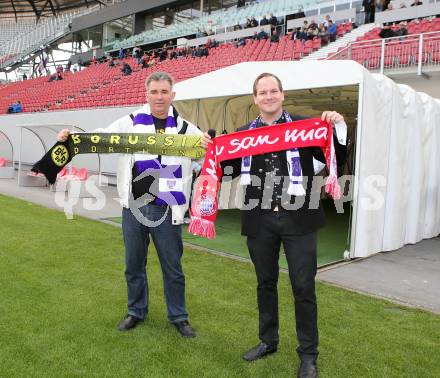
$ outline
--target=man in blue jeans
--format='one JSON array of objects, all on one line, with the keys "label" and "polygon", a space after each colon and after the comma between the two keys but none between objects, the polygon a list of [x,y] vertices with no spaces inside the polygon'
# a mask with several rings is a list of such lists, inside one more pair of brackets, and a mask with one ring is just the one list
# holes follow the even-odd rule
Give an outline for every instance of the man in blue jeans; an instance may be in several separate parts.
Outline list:
[{"label": "man in blue jeans", "polygon": [[[183,337],[195,337],[196,335],[189,323],[185,303],[185,278],[181,264],[183,249],[181,230],[185,212],[188,208],[192,178],[191,159],[184,157],[137,154],[121,154],[117,171],[117,187],[123,209],[122,214],[122,225],[125,249],[126,278],[128,295],[128,313],[118,326],[119,331],[131,330],[144,320],[148,313],[148,285],[146,268],[148,247],[151,237],[156,248],[163,273],[164,292],[169,320]],[[131,114],[121,118],[106,128],[95,132],[124,133],[157,133],[198,135],[202,136],[202,145],[205,149],[210,138],[194,125],[182,119],[172,104],[175,94],[173,90],[173,79],[165,72],[155,72],[146,79],[146,90],[147,104]],[[58,134],[58,141],[65,141],[70,133],[66,128]]]}]

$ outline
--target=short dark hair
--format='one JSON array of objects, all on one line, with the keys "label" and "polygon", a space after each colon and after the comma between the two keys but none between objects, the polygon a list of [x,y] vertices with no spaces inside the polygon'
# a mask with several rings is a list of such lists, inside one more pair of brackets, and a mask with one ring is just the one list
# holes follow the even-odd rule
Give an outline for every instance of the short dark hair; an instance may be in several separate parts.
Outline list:
[{"label": "short dark hair", "polygon": [[253,84],[253,95],[256,96],[257,92],[257,88],[258,82],[263,78],[268,77],[272,77],[277,80],[278,86],[280,91],[283,92],[283,89],[281,81],[277,76],[271,73],[262,73],[256,78]]}]

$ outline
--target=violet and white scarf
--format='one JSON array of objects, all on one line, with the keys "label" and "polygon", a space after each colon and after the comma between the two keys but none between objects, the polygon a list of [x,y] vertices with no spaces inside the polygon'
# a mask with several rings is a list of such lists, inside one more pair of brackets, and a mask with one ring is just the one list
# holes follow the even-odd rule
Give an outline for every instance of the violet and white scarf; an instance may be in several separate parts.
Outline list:
[{"label": "violet and white scarf", "polygon": [[[306,194],[305,190],[302,184],[303,179],[302,174],[302,170],[299,152],[298,148],[294,148],[286,151],[286,157],[288,166],[289,178],[289,185],[287,191],[289,195],[301,196]],[[252,156],[247,156],[242,158],[240,185],[248,185],[251,183],[250,172],[252,161]],[[249,129],[255,129],[261,120],[261,117],[259,116],[249,125]],[[283,114],[286,122],[293,122],[288,112],[284,111]]]},{"label": "violet and white scarf", "polygon": [[[135,161],[134,165],[138,174],[148,171],[149,175],[155,173],[159,175],[159,191],[153,203],[157,205],[182,205],[186,203],[186,198],[184,192],[183,185],[181,157],[161,155],[161,161],[158,160],[158,155],[140,154],[134,154]],[[135,113],[133,119],[133,132],[140,133],[156,133],[156,129],[154,123],[149,104],[145,104],[139,112]],[[174,107],[170,106],[166,120],[165,131],[166,134],[178,134],[176,121],[174,117]]]}]

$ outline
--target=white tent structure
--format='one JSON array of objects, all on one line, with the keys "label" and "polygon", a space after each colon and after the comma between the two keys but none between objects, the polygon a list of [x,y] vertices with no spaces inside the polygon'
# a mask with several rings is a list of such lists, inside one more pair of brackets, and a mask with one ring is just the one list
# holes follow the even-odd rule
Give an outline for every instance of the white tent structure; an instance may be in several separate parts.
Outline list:
[{"label": "white tent structure", "polygon": [[354,179],[351,185],[351,195],[346,198],[352,201],[352,215],[349,228],[350,238],[349,254],[351,258],[364,257],[379,252],[397,249],[408,243],[415,243],[425,238],[431,238],[440,234],[440,101],[403,85],[398,85],[383,75],[371,74],[360,65],[352,61],[288,61],[282,62],[251,62],[235,65],[176,84],[176,105],[183,116],[196,123],[203,129],[213,128],[220,132],[224,130],[231,131],[252,119],[256,113],[251,94],[253,81],[262,72],[274,73],[281,79],[286,96],[285,104],[288,111],[301,114],[319,116],[322,110],[336,110],[345,115],[353,145],[352,152]]}]

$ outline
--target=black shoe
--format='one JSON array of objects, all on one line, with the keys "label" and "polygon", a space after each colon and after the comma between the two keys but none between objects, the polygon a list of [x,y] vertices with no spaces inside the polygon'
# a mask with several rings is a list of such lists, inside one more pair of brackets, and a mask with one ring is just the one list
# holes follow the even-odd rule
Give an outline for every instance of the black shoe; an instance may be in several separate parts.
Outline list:
[{"label": "black shoe", "polygon": [[143,322],[143,319],[136,317],[132,315],[128,314],[119,324],[117,328],[118,328],[119,331],[126,331],[134,328],[139,324],[137,323]]},{"label": "black shoe", "polygon": [[315,361],[311,360],[304,360],[306,361],[301,361],[300,367],[298,369],[297,377],[300,378],[316,378],[318,377],[317,366]]},{"label": "black shoe", "polygon": [[242,357],[245,360],[249,362],[259,359],[269,354],[273,353],[277,351],[277,347],[275,346],[271,346],[261,342],[261,343],[247,351]]},{"label": "black shoe", "polygon": [[187,320],[183,320],[185,321],[182,321],[174,323],[173,324],[176,328],[178,331],[183,337],[192,338],[196,337],[196,333],[195,332]]}]

